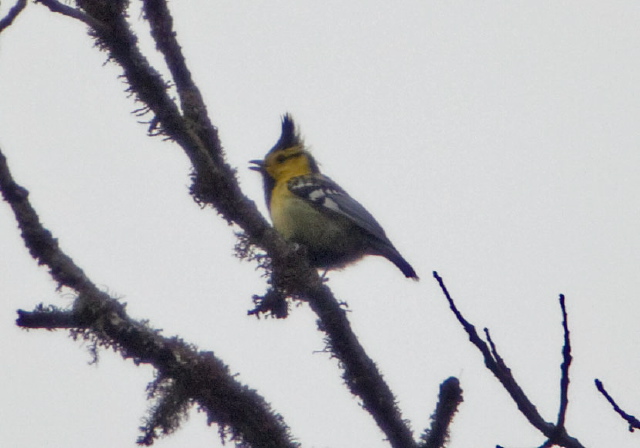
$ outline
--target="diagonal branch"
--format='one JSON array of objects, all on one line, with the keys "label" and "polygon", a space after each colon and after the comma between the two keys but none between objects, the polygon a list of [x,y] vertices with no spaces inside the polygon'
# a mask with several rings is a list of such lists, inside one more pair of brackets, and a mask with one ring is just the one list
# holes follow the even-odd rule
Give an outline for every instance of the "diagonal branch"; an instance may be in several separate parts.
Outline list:
[{"label": "diagonal branch", "polygon": [[341,308],[326,285],[320,285],[317,289],[309,290],[309,303],[311,308],[319,316],[318,328],[327,334],[329,347],[341,363],[344,370],[343,379],[351,392],[362,399],[364,406],[387,437],[392,447],[397,448],[411,448],[416,446],[411,430],[403,419],[401,414],[396,404],[396,400],[391,390],[380,374],[374,362],[366,353],[352,330],[344,309]]},{"label": "diagonal branch", "polygon": [[598,379],[595,379],[595,384],[598,390],[607,400],[612,406],[615,412],[619,414],[629,425],[629,431],[633,432],[636,429],[640,429],[640,420],[633,416],[627,413],[621,408],[619,406],[606,390],[602,382]]},{"label": "diagonal branch", "polygon": [[65,286],[75,290],[93,294],[99,293],[98,287],[89,280],[81,269],[65,254],[60,249],[57,241],[48,230],[43,227],[37,214],[28,200],[28,191],[15,182],[10,172],[4,155],[0,149],[0,190],[5,201],[9,203],[13,211],[21,231],[21,235],[32,257],[37,260],[38,264],[48,266],[51,277],[58,283],[59,288]]},{"label": "diagonal branch", "polygon": [[143,12],[151,27],[151,33],[157,48],[163,56],[176,86],[181,103],[181,108],[185,116],[201,124],[199,131],[210,129],[214,129],[207,114],[207,109],[199,89],[193,80],[181,47],[177,40],[177,35],[173,28],[173,20],[165,0],[143,0]]},{"label": "diagonal branch", "polygon": [[10,9],[6,16],[0,19],[0,33],[11,25],[17,17],[25,8],[27,4],[27,0],[18,0],[14,6]]},{"label": "diagonal branch", "polygon": [[[484,330],[488,340],[488,344],[480,338],[474,326],[465,319],[459,311],[447,289],[442,278],[434,271],[433,275],[438,282],[447,300],[452,311],[468,335],[470,340],[482,353],[486,366],[502,384],[505,389],[510,395],[520,411],[534,427],[547,437],[549,443],[569,448],[584,448],[582,444],[575,438],[568,435],[564,427],[557,426],[544,420],[535,406],[524,392],[515,379],[510,369],[498,353],[495,345],[491,339],[487,329]],[[562,366],[564,375],[565,368],[568,375],[568,364]],[[564,336],[568,338],[568,329]],[[566,409],[566,402],[561,407]],[[569,358],[565,354],[565,361]]]},{"label": "diagonal branch", "polygon": [[483,355],[486,367],[490,370],[503,385],[509,394],[510,394],[520,410],[530,422],[535,427],[542,431],[550,431],[553,425],[544,421],[533,404],[524,393],[513,377],[509,369],[504,363],[501,358],[497,353],[495,346],[489,338],[490,347],[479,336],[474,326],[465,319],[458,309],[450,295],[441,277],[435,271],[434,276],[438,282],[448,301],[451,309],[467,333],[471,342],[478,348]]},{"label": "diagonal branch", "polygon": [[38,3],[41,3],[49,9],[50,11],[58,13],[80,21],[84,23],[92,29],[103,29],[104,25],[99,21],[77,9],[59,2],[56,0],[34,0]]},{"label": "diagonal branch", "polygon": [[[101,2],[94,0],[83,0],[84,12],[72,8],[60,9],[56,0],[39,0],[54,11],[81,20],[90,25],[90,34],[96,39],[98,47],[107,51],[110,59],[118,64],[124,70],[124,77],[137,101],[143,104],[142,110],[148,110],[153,114],[152,129],[159,129],[158,133],[179,144],[191,161],[194,171],[194,184],[191,189],[194,197],[199,203],[211,205],[230,223],[235,223],[251,236],[251,242],[266,250],[269,254],[283,259],[292,249],[277,234],[258,211],[254,203],[241,192],[234,170],[226,163],[216,129],[209,123],[198,123],[183,115],[167,91],[168,84],[150,64],[138,47],[138,41],[127,22],[125,12],[111,6],[112,2]],[[179,79],[182,86],[186,85],[188,77],[183,74]],[[207,126],[206,131],[199,130],[200,126]],[[91,18],[87,23],[85,17]],[[311,275],[308,268],[307,277]],[[169,66],[180,65],[176,63]]]},{"label": "diagonal branch", "polygon": [[5,155],[0,150],[0,192],[11,207],[22,231],[23,238],[32,256],[47,267],[60,287],[65,286],[75,290],[78,295],[70,312],[40,307],[32,312],[19,311],[18,325],[27,328],[43,328],[52,329],[73,327],[77,330],[87,330],[85,337],[96,340],[99,345],[116,348],[124,358],[132,358],[134,362],[152,364],[158,371],[160,376],[182,385],[186,400],[194,400],[208,413],[210,423],[217,423],[224,430],[229,427],[233,440],[245,441],[255,447],[276,448],[293,448],[299,445],[293,442],[288,429],[280,417],[272,411],[266,401],[254,391],[238,382],[229,371],[227,366],[210,352],[198,352],[193,347],[178,339],[161,337],[158,331],[132,319],[125,313],[125,307],[116,300],[98,289],[75,263],[62,251],[49,231],[42,226],[38,216],[28,200],[28,191],[14,181],[7,165]]}]

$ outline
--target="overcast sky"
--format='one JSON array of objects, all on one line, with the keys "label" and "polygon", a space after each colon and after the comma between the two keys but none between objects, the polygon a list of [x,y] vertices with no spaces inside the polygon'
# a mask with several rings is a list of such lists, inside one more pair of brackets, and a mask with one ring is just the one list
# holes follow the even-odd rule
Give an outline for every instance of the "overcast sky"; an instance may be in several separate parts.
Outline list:
[{"label": "overcast sky", "polygon": [[[630,432],[592,385],[599,377],[630,413],[640,414],[640,299],[640,3],[633,1],[446,1],[260,2],[191,0],[171,3],[179,39],[245,192],[266,212],[259,176],[247,168],[249,160],[262,157],[279,137],[281,114],[291,112],[324,171],[369,209],[423,281],[409,282],[389,261],[373,257],[328,277],[335,295],[349,304],[352,325],[397,396],[401,410],[418,435],[433,411],[440,382],[452,375],[460,379],[465,398],[452,428],[451,448],[540,446],[545,440],[520,415],[453,317],[430,272],[439,271],[464,314],[480,328],[487,327],[518,380],[548,421],[555,421],[558,407],[562,336],[558,294],[566,294],[573,347],[568,431],[588,447],[637,448],[640,436]],[[67,252],[100,287],[127,302],[130,314],[221,357],[242,382],[258,390],[282,416],[306,448],[387,447],[382,434],[341,383],[339,366],[326,353],[308,306],[295,307],[286,321],[247,317],[252,295],[264,293],[266,285],[255,265],[233,258],[234,232],[210,209],[200,209],[188,195],[189,163],[177,145],[148,137],[115,67],[94,47],[81,24],[32,3],[0,40],[0,145],[18,182],[27,188],[41,218]],[[37,303],[68,305],[73,299],[67,290],[57,293],[45,270],[29,258],[8,205],[0,204],[0,447],[134,447],[152,371],[103,350],[98,365],[89,365],[88,347],[61,332],[23,331],[15,327],[16,309],[32,309]],[[157,443],[158,448],[221,446],[215,428],[206,428],[204,415],[193,411],[189,423],[175,435]],[[135,7],[130,15],[151,60],[160,61],[144,34],[145,25]],[[0,11],[4,15],[13,2],[4,1]]]}]

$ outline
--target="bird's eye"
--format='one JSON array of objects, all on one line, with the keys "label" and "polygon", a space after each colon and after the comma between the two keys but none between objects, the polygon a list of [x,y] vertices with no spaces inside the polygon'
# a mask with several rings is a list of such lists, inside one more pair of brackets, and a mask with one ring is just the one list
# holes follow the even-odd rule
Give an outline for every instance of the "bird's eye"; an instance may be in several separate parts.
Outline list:
[{"label": "bird's eye", "polygon": [[277,163],[281,163],[285,161],[286,157],[284,154],[280,154],[276,157],[276,161]]}]

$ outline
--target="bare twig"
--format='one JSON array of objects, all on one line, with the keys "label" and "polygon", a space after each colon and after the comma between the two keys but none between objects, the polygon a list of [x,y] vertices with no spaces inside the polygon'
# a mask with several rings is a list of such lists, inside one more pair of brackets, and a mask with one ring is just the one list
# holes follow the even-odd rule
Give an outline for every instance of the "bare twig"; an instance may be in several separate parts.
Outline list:
[{"label": "bare twig", "polygon": [[99,21],[77,9],[54,0],[36,0],[36,2],[42,4],[52,11],[80,21],[84,23],[91,28],[95,30],[104,30],[104,25]]},{"label": "bare twig", "polygon": [[0,33],[5,29],[10,26],[17,17],[25,8],[27,4],[27,0],[18,0],[14,6],[10,9],[6,16],[0,19]]},{"label": "bare twig", "polygon": [[495,361],[497,366],[502,369],[508,369],[503,359],[499,353],[496,346],[491,337],[490,332],[488,328],[484,328],[483,330],[487,339],[492,357]]},{"label": "bare twig", "polygon": [[495,354],[495,347],[491,341],[490,344],[494,351],[480,338],[474,326],[465,319],[458,309],[450,295],[441,277],[434,271],[434,276],[438,282],[448,301],[451,309],[469,336],[470,341],[480,350],[483,355],[486,366],[498,379],[512,397],[525,417],[537,428],[541,430],[550,431],[553,425],[544,421],[533,404],[524,393],[516,382],[511,373],[509,368],[501,362],[501,358]]},{"label": "bare twig", "polygon": [[[582,444],[576,439],[568,435],[564,427],[560,427],[545,421],[535,406],[521,388],[513,376],[510,369],[499,355],[496,347],[490,337],[489,331],[485,329],[485,333],[489,342],[488,344],[480,338],[474,326],[465,319],[459,311],[447,289],[442,278],[434,271],[433,276],[438,282],[447,300],[452,311],[469,336],[470,341],[479,349],[484,358],[485,365],[502,384],[505,389],[510,395],[520,411],[534,427],[547,437],[549,443],[570,448],[583,448]],[[568,337],[568,332],[564,335]]]},{"label": "bare twig", "polygon": [[622,410],[616,402],[610,395],[605,388],[603,384],[599,379],[595,379],[595,384],[598,390],[607,400],[612,406],[615,412],[619,414],[629,425],[629,431],[632,432],[636,429],[640,429],[640,420]]},{"label": "bare twig", "polygon": [[563,361],[561,367],[560,398],[560,404],[557,422],[556,425],[557,428],[564,428],[565,418],[568,405],[568,392],[570,380],[569,377],[569,371],[572,360],[570,338],[570,332],[568,326],[568,318],[565,303],[565,298],[562,293],[559,297],[559,301],[562,313],[562,321],[564,338],[563,351],[562,349]]}]

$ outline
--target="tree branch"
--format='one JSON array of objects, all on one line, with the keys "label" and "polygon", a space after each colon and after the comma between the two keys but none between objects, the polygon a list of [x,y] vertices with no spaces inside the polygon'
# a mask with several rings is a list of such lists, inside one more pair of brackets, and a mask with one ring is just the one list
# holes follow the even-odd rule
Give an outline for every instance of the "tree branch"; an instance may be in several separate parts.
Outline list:
[{"label": "tree branch", "polygon": [[[352,330],[344,312],[328,287],[321,282],[315,270],[310,268],[305,255],[288,243],[268,225],[253,203],[246,198],[240,190],[234,172],[224,160],[217,133],[209,121],[200,119],[195,124],[188,116],[182,117],[172,102],[171,107],[159,106],[171,101],[164,90],[160,91],[155,75],[135,46],[133,39],[127,38],[129,44],[120,49],[112,35],[99,36],[115,59],[125,70],[125,74],[133,91],[156,115],[167,134],[182,146],[190,157],[195,171],[192,193],[199,202],[212,205],[229,221],[238,224],[254,243],[266,250],[271,259],[272,285],[276,289],[309,301],[311,307],[320,318],[319,328],[327,334],[329,345],[344,368],[343,376],[350,390],[362,399],[365,408],[370,412],[393,446],[397,448],[406,448],[414,445],[411,432],[398,411],[395,398],[379,372],[360,344]],[[188,70],[183,67],[183,56],[171,54],[177,47],[163,1],[148,0],[146,10],[160,48],[172,72],[177,75],[176,84],[180,89],[195,92]],[[182,104],[195,104],[198,112],[207,110],[198,105],[199,94],[186,99]],[[112,26],[124,33],[127,29],[120,16],[111,18],[117,25]],[[148,85],[154,85],[155,95],[149,95],[144,88]],[[153,5],[160,5],[158,11],[151,12]]]},{"label": "tree branch", "polygon": [[364,407],[371,414],[378,425],[386,435],[391,445],[396,448],[410,448],[416,446],[411,430],[403,419],[396,404],[396,400],[391,390],[382,377],[373,361],[366,353],[353,332],[344,310],[335,299],[327,286],[322,284],[315,289],[309,290],[309,303],[312,309],[319,317],[318,328],[326,333],[329,347],[341,363],[344,370],[343,379],[351,392],[362,399]]},{"label": "tree branch", "polygon": [[629,431],[632,432],[636,429],[640,429],[640,420],[622,410],[606,390],[603,384],[599,379],[595,379],[595,384],[598,390],[607,400],[612,406],[615,412],[619,414],[629,425]]},{"label": "tree branch", "polygon": [[457,411],[458,407],[463,400],[459,380],[454,377],[450,377],[441,384],[437,407],[432,417],[432,421],[431,428],[424,433],[422,437],[423,442],[419,448],[443,448],[448,441],[449,433],[449,428]]},{"label": "tree branch", "polygon": [[[489,345],[480,338],[474,326],[467,321],[459,311],[447,289],[442,278],[434,271],[433,275],[438,282],[447,300],[452,311],[469,336],[470,341],[478,348],[484,357],[485,365],[501,383],[505,389],[510,395],[520,411],[534,427],[547,437],[548,442],[569,448],[585,448],[576,438],[569,436],[564,428],[545,421],[538,411],[536,407],[526,395],[513,376],[510,369],[499,355],[487,329],[485,331]],[[568,375],[568,364],[562,366],[564,375],[565,368]],[[563,406],[561,398],[561,408],[566,409],[566,401]],[[564,336],[568,339],[568,329]]]},{"label": "tree branch", "polygon": [[90,16],[77,9],[54,0],[35,0],[36,3],[41,3],[53,12],[58,13],[77,20],[81,21],[91,28],[96,30],[104,28],[104,25]]},{"label": "tree branch", "polygon": [[58,287],[67,286],[77,291],[85,291],[92,294],[99,293],[98,288],[89,280],[81,269],[65,254],[59,249],[57,240],[42,225],[37,214],[28,200],[28,191],[15,182],[9,170],[4,154],[0,151],[0,188],[3,198],[11,206],[19,226],[23,240],[32,257],[37,260],[38,264],[47,266],[53,279],[58,283]]},{"label": "tree branch", "polygon": [[364,406],[372,415],[394,448],[409,448],[415,446],[411,431],[398,410],[395,398],[375,365],[361,346],[352,330],[344,312],[328,287],[321,282],[316,270],[311,268],[304,254],[286,241],[270,226],[251,201],[241,191],[233,169],[226,162],[216,130],[208,119],[202,119],[206,112],[199,93],[192,81],[176,42],[171,19],[165,3],[161,0],[146,0],[145,13],[151,24],[157,46],[165,57],[182,102],[182,112],[166,92],[168,84],[148,62],[138,47],[137,40],[126,20],[123,1],[78,0],[81,11],[72,8],[66,9],[54,0],[40,0],[51,9],[87,23],[91,27],[90,33],[96,40],[98,47],[108,52],[109,58],[122,67],[129,89],[143,105],[142,109],[153,113],[151,130],[179,143],[189,158],[193,167],[191,194],[198,203],[211,205],[230,223],[236,224],[244,231],[249,243],[265,250],[270,257],[271,287],[280,294],[308,301],[320,319],[319,328],[327,334],[328,344],[344,369],[343,376],[350,390],[362,399]]},{"label": "tree branch", "polygon": [[568,318],[565,303],[565,298],[562,293],[559,297],[559,301],[562,313],[562,320],[564,339],[562,354],[563,354],[563,361],[561,366],[560,399],[560,404],[557,422],[556,425],[557,428],[564,428],[565,418],[568,405],[568,392],[570,380],[569,377],[569,371],[572,360],[570,338],[570,332],[568,326]]},{"label": "tree branch", "polygon": [[[163,56],[176,86],[181,103],[181,109],[186,117],[200,124],[198,132],[215,129],[208,117],[206,105],[198,88],[192,78],[191,73],[187,66],[186,61],[176,37],[177,35],[173,28],[173,20],[165,0],[143,0],[143,12],[151,27],[151,33],[158,49]],[[204,141],[214,141],[218,137],[212,137],[214,133],[201,135]]]},{"label": "tree branch", "polygon": [[206,410],[210,423],[217,423],[224,430],[229,430],[232,440],[244,441],[256,447],[291,448],[299,446],[292,441],[289,431],[279,415],[274,413],[264,399],[253,390],[237,382],[226,366],[210,352],[197,352],[195,348],[176,338],[161,337],[158,331],[132,319],[126,314],[125,307],[116,300],[98,289],[60,248],[50,232],[42,226],[36,213],[29,202],[27,190],[17,184],[11,176],[4,154],[0,151],[0,189],[4,198],[10,205],[21,229],[23,238],[32,256],[47,267],[60,286],[66,286],[76,291],[78,295],[71,311],[39,307],[32,312],[19,311],[18,325],[28,328],[45,328],[50,329],[74,327],[78,330],[87,330],[83,337],[93,340],[99,345],[116,348],[124,358],[132,358],[134,362],[152,364],[158,371],[160,376],[180,385],[186,400],[192,400]]},{"label": "tree branch", "polygon": [[10,9],[6,16],[0,19],[0,33],[5,29],[9,27],[17,17],[25,8],[27,4],[27,0],[18,0],[14,6]]},{"label": "tree branch", "polygon": [[45,329],[49,330],[64,329],[83,328],[77,319],[74,313],[70,311],[64,311],[52,306],[47,307],[40,305],[32,312],[21,310],[17,310],[18,316],[16,323],[19,327],[33,329]]}]

